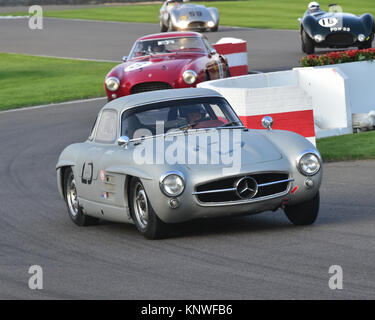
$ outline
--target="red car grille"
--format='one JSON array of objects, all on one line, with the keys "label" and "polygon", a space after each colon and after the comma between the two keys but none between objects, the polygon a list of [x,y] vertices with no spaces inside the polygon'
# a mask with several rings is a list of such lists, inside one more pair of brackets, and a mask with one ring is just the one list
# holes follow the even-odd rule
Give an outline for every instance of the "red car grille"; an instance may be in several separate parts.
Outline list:
[{"label": "red car grille", "polygon": [[346,46],[344,45],[349,45],[353,44],[354,40],[352,35],[349,33],[333,33],[335,34],[331,34],[326,37],[326,42],[332,45],[341,45]]},{"label": "red car grille", "polygon": [[131,89],[131,94],[133,94],[150,91],[161,90],[168,89],[172,89],[172,88],[168,83],[162,82],[147,82],[143,83],[140,83],[136,85],[134,85]]}]

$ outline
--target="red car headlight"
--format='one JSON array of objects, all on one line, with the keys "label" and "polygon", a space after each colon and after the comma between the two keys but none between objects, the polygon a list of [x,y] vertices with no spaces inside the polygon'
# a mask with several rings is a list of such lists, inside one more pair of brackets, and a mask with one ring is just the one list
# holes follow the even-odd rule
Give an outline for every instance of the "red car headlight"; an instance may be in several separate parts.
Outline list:
[{"label": "red car headlight", "polygon": [[116,77],[110,77],[105,80],[105,82],[106,88],[110,91],[115,91],[119,88],[120,82],[120,80]]},{"label": "red car headlight", "polygon": [[197,79],[197,73],[195,71],[191,70],[186,70],[183,74],[183,79],[185,83],[190,85],[195,83]]}]

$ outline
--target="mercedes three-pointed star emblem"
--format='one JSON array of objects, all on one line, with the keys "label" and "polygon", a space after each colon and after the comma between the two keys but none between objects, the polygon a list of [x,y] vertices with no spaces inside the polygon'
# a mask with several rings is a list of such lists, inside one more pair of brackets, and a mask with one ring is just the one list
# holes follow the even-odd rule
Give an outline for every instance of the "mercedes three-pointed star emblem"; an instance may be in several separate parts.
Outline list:
[{"label": "mercedes three-pointed star emblem", "polygon": [[253,177],[246,176],[238,180],[235,185],[237,195],[242,199],[250,199],[254,197],[257,194],[258,190],[258,185],[255,179],[251,178]]}]

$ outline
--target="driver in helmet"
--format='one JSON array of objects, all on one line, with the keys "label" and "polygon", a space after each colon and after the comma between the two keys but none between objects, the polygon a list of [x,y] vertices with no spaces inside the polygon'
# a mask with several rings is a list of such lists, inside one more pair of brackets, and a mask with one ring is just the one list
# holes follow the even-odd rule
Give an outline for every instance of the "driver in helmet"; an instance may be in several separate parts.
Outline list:
[{"label": "driver in helmet", "polygon": [[320,11],[320,6],[318,2],[310,2],[308,5],[308,9],[310,13],[314,13]]},{"label": "driver in helmet", "polygon": [[202,120],[204,120],[206,112],[204,110],[201,105],[191,105],[193,106],[186,107],[181,110],[182,116],[185,117],[188,123],[188,126],[193,127],[199,122]]}]

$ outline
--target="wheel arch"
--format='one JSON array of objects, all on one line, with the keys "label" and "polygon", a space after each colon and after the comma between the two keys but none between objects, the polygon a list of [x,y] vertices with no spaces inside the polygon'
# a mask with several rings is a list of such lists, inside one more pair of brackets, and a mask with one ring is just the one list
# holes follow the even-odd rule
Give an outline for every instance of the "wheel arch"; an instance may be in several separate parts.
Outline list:
[{"label": "wheel arch", "polygon": [[74,171],[73,166],[74,168],[74,164],[72,163],[66,163],[60,165],[56,168],[57,182],[58,191],[60,195],[64,200],[65,196],[65,188],[64,183],[65,183],[64,179],[66,170],[69,168],[70,168]]}]

